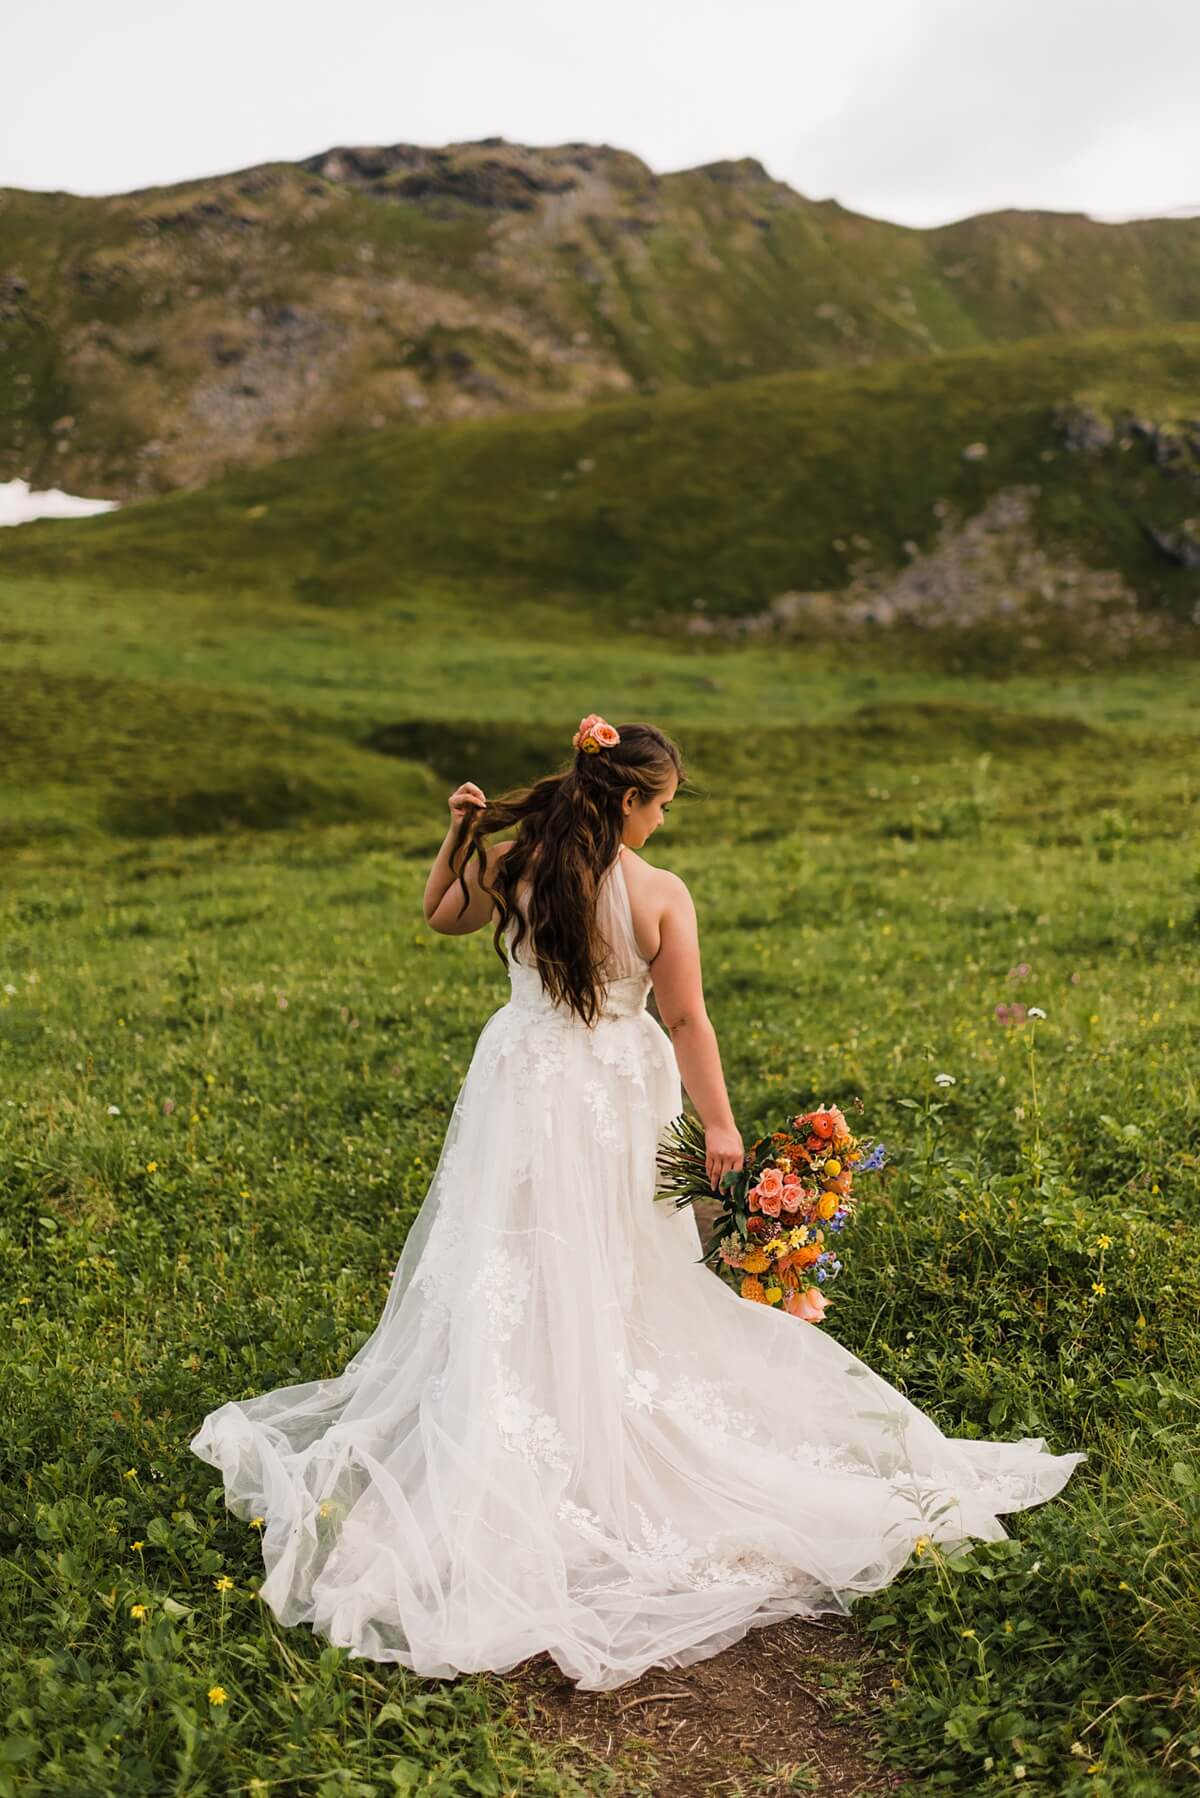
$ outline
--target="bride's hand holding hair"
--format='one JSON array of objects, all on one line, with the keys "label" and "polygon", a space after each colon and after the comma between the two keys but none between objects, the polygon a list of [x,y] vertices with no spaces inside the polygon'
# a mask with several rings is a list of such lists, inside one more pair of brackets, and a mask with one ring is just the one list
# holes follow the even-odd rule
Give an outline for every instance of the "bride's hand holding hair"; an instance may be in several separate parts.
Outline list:
[{"label": "bride's hand holding hair", "polygon": [[465,781],[448,797],[448,805],[454,821],[458,824],[468,815],[473,807],[482,807],[487,805],[486,796],[478,785],[470,781]]},{"label": "bride's hand holding hair", "polygon": [[[481,886],[481,864],[473,860],[467,863],[465,876],[461,871],[463,857],[456,852],[466,844],[464,832],[471,818],[486,808],[488,802],[482,789],[473,781],[465,781],[448,796],[450,821],[428,877],[423,898],[423,915],[432,928],[444,934],[463,934],[479,929],[492,918],[494,900]],[[467,898],[464,906],[461,884],[465,879]]]}]

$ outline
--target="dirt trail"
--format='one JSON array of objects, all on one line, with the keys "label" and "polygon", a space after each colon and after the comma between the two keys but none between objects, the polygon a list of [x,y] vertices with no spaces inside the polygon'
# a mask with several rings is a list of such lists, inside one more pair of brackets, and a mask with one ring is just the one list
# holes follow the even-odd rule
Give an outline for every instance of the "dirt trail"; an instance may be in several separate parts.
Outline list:
[{"label": "dirt trail", "polygon": [[889,1668],[876,1662],[849,1620],[830,1618],[790,1620],[751,1631],[730,1649],[680,1670],[653,1669],[629,1684],[608,1692],[579,1692],[546,1655],[535,1657],[504,1677],[503,1684],[515,1690],[519,1720],[530,1735],[544,1742],[572,1742],[601,1757],[618,1777],[617,1793],[662,1798],[732,1798],[743,1793],[765,1798],[807,1792],[843,1798],[892,1793],[904,1777],[867,1760],[866,1752],[878,1739],[869,1722],[892,1683]]}]

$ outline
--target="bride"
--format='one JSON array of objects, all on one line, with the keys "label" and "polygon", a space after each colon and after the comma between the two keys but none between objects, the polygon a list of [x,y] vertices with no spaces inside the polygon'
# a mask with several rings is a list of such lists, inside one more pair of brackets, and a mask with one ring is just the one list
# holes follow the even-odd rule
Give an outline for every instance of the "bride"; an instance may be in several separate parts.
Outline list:
[{"label": "bride", "polygon": [[[1055,1496],[1085,1454],[1048,1452],[1042,1437],[1006,1442],[952,1438],[820,1326],[744,1300],[703,1265],[695,1216],[655,1199],[657,1144],[688,1095],[704,1127],[711,1182],[744,1161],[703,996],[695,908],[685,883],[636,854],[663,822],[684,771],[679,748],[650,724],[610,725],[594,713],[580,722],[569,766],[495,802],[468,780],[450,796],[451,825],[426,883],[424,914],[433,930],[455,936],[490,926],[506,953],[511,995],[482,1026],[423,1205],[407,1236],[378,1325],[341,1374],[225,1403],[205,1417],[189,1447],[222,1473],[228,1508],[263,1523],[264,1598],[283,1625],[304,1624],[357,1657],[398,1663],[428,1677],[511,1667],[545,1650],[582,1689],[614,1688],[653,1666],[682,1667],[786,1616],[840,1613],[897,1576],[918,1542],[1004,1538],[1000,1517]],[[515,839],[484,847],[487,832],[516,828]],[[652,987],[662,1027],[645,1008]]]}]

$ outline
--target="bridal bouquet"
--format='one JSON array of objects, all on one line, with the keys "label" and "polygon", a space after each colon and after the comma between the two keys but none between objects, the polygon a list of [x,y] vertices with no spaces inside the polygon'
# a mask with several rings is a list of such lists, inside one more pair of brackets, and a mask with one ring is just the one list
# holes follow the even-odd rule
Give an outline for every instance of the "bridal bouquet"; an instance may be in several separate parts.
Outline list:
[{"label": "bridal bouquet", "polygon": [[843,1268],[833,1242],[854,1214],[857,1198],[852,1189],[854,1173],[876,1171],[885,1164],[883,1144],[867,1145],[852,1134],[840,1109],[825,1106],[795,1115],[787,1124],[752,1143],[741,1170],[723,1175],[720,1194],[714,1194],[706,1169],[704,1129],[696,1118],[683,1114],[666,1127],[658,1150],[659,1197],[671,1199],[676,1207],[721,1197],[724,1201],[703,1258],[746,1299],[777,1306],[806,1321],[820,1323],[829,1301],[823,1289]]}]

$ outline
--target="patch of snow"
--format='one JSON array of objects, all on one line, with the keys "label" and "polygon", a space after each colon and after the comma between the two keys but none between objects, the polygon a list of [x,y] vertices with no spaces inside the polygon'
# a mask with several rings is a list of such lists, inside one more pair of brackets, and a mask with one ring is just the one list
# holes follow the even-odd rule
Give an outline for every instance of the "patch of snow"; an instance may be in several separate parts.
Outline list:
[{"label": "patch of snow", "polygon": [[94,514],[116,508],[120,501],[72,496],[58,489],[32,490],[26,481],[18,479],[10,482],[0,482],[0,526],[15,525],[45,517],[70,517]]}]

